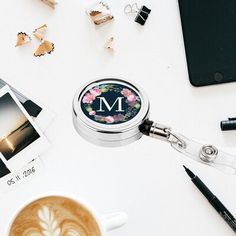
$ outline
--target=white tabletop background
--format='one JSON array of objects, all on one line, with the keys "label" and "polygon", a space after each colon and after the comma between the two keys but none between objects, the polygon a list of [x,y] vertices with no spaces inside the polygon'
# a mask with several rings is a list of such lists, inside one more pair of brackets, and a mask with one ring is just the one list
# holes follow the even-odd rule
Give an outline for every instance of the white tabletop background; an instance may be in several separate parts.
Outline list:
[{"label": "white tabletop background", "polygon": [[[90,202],[101,214],[116,211],[126,211],[129,217],[129,223],[124,227],[108,234],[112,236],[141,236],[145,235],[176,236],[223,236],[231,236],[235,234],[215,211],[190,181],[183,169],[182,164],[186,165],[199,175],[228,208],[236,216],[236,176],[227,175],[211,168],[193,161],[172,150],[167,143],[145,137],[128,146],[110,149],[92,145],[80,137],[73,128],[71,114],[72,99],[77,88],[93,78],[108,76],[122,77],[136,82],[146,91],[151,102],[151,116],[155,121],[169,125],[188,136],[221,146],[233,148],[236,144],[236,131],[224,133],[220,131],[219,124],[220,120],[236,115],[236,83],[200,88],[194,88],[189,83],[177,0],[156,0],[138,1],[153,9],[145,26],[140,26],[134,22],[134,16],[128,16],[123,13],[124,6],[130,2],[126,0],[114,1],[110,0],[109,3],[115,16],[115,21],[96,30],[85,13],[85,8],[94,1],[78,0],[61,0],[54,11],[38,0],[0,0],[0,71],[3,79],[32,95],[56,113],[56,118],[46,134],[52,145],[50,150],[42,157],[45,165],[45,172],[38,177],[13,189],[0,197],[0,235],[4,236],[8,225],[15,211],[21,204],[39,194],[55,191],[74,193]],[[39,58],[32,57],[37,45],[36,40],[26,47],[14,48],[17,32],[24,31],[30,33],[37,27],[45,23],[48,25],[47,39],[55,42],[55,53]],[[115,36],[115,53],[110,53],[103,47],[109,36]]]}]

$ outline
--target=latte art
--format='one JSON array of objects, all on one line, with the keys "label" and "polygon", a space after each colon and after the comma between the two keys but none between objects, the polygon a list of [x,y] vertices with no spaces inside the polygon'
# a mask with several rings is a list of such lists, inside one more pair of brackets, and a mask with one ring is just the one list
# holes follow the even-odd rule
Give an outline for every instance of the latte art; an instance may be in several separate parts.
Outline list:
[{"label": "latte art", "polygon": [[43,206],[38,212],[39,222],[40,225],[43,233],[44,235],[53,236],[60,236],[61,234],[61,228],[59,227],[57,219],[56,220],[55,215],[52,210],[50,212],[50,210],[47,206]]},{"label": "latte art", "polygon": [[31,203],[27,206],[18,214],[13,223],[10,230],[9,236],[102,236],[98,226],[96,221],[89,211],[85,207],[78,203],[73,200],[64,197],[54,196],[39,199]]}]

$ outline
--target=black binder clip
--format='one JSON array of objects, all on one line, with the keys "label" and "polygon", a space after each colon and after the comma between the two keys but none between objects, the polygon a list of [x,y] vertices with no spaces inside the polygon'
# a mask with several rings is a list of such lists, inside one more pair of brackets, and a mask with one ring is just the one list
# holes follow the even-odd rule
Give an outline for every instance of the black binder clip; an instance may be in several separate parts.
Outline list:
[{"label": "black binder clip", "polygon": [[135,22],[140,23],[138,24],[143,25],[145,24],[148,17],[151,12],[151,9],[150,9],[143,5],[141,8],[139,8],[137,3],[135,3],[131,5],[131,4],[126,5],[124,9],[124,12],[127,14],[133,13],[137,13],[137,15],[135,19]]},{"label": "black binder clip", "polygon": [[225,121],[221,121],[221,125],[220,123],[221,129],[222,131],[235,130],[236,130],[236,118],[227,118],[229,119]]}]

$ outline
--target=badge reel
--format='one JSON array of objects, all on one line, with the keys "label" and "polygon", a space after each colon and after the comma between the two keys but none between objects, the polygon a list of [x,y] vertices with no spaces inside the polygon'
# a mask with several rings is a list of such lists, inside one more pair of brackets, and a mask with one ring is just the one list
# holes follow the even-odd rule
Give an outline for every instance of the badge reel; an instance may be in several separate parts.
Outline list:
[{"label": "badge reel", "polygon": [[125,145],[140,139],[144,135],[167,142],[176,150],[196,161],[212,166],[224,172],[233,174],[236,173],[236,156],[224,152],[213,145],[201,143],[188,138],[181,134],[173,132],[170,127],[153,122],[149,118],[150,103],[144,91],[135,85],[120,79],[110,78],[106,78],[91,82],[84,87],[77,91],[73,101],[73,123],[78,133],[87,140],[95,144],[109,147],[113,147]]}]

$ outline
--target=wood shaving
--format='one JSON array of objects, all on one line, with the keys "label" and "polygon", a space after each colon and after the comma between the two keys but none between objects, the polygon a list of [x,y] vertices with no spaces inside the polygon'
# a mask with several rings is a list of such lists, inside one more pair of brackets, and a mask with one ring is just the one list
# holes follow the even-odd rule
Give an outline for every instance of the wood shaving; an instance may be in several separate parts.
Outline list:
[{"label": "wood shaving", "polygon": [[113,50],[114,48],[114,37],[110,37],[112,38],[108,38],[110,39],[106,42],[105,47],[106,49],[110,49]]},{"label": "wood shaving", "polygon": [[34,30],[33,33],[34,36],[41,41],[43,40],[47,30],[47,25],[45,24],[41,26]]},{"label": "wood shaving", "polygon": [[24,32],[19,32],[17,35],[17,41],[15,46],[17,47],[20,46],[24,45],[30,42],[31,40],[30,36]]},{"label": "wood shaving", "polygon": [[40,45],[34,54],[35,57],[38,57],[43,56],[47,54],[51,54],[54,50],[54,48],[55,48],[53,43],[46,40],[44,42],[40,44]]},{"label": "wood shaving", "polygon": [[41,1],[50,7],[54,9],[55,9],[55,5],[58,3],[54,0],[41,0]]},{"label": "wood shaving", "polygon": [[98,2],[90,7],[87,11],[88,14],[94,23],[94,24],[99,25],[112,21],[114,17],[108,5],[102,2]]}]

